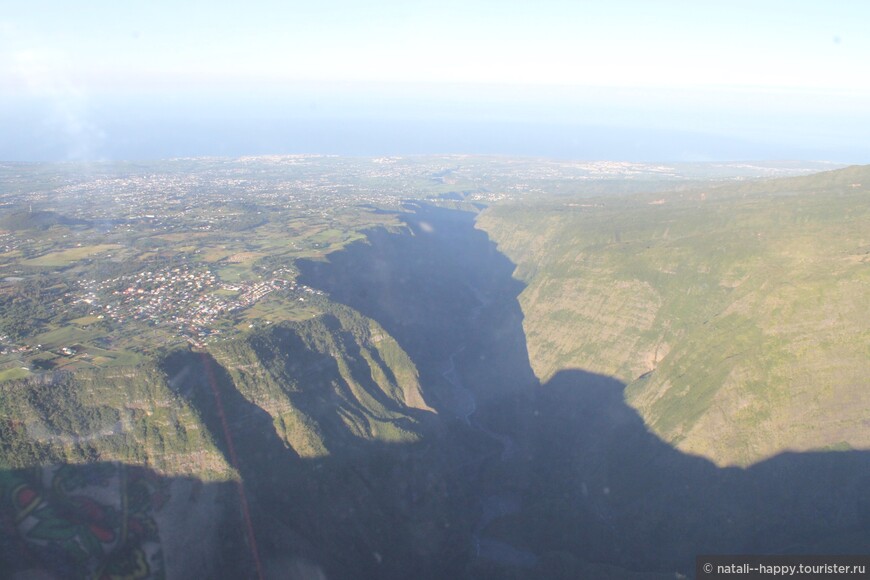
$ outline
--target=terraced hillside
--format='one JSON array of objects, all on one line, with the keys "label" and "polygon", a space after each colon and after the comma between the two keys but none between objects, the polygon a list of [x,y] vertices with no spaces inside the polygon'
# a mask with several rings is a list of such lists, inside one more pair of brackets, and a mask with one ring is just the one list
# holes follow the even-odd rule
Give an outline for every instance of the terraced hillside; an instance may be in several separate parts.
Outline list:
[{"label": "terraced hillside", "polygon": [[477,225],[492,236],[500,249],[517,264],[516,276],[528,285],[520,296],[531,363],[542,382],[562,369],[577,368],[612,376],[629,384],[625,395],[655,433],[687,452],[702,454],[721,464],[749,464],[784,450],[870,448],[870,392],[867,388],[870,361],[870,167],[853,167],[811,176],[680,193],[493,206],[481,215]]}]

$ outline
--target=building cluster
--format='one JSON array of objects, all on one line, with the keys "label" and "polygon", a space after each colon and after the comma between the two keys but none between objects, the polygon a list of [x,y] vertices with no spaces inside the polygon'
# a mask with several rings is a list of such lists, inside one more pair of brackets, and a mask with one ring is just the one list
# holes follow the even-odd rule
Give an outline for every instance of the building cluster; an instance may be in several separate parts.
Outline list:
[{"label": "building cluster", "polygon": [[34,240],[24,240],[15,236],[10,232],[0,231],[0,253],[12,252],[22,247],[25,242],[31,242]]},{"label": "building cluster", "polygon": [[134,321],[172,328],[192,342],[199,343],[206,337],[220,333],[215,324],[227,314],[248,308],[274,291],[286,291],[292,293],[321,293],[311,288],[279,277],[247,282],[223,283],[210,269],[192,265],[181,265],[159,271],[145,271],[104,280],[85,280],[80,282],[80,294],[75,301],[89,304],[94,315],[122,324]]}]

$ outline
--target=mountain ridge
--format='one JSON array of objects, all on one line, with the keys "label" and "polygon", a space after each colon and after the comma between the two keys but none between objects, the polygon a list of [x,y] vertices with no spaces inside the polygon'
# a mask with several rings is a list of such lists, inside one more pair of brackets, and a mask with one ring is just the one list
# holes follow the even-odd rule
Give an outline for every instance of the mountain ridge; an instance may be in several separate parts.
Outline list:
[{"label": "mountain ridge", "polygon": [[[136,369],[112,370],[116,378],[99,391],[82,379],[56,373],[57,391],[35,392],[35,401],[22,396],[24,382],[7,382],[0,389],[2,409],[24,412],[22,424],[2,423],[5,459],[32,418],[47,422],[58,436],[80,428],[51,422],[52,395],[68,402],[71,418],[82,416],[95,440],[56,440],[44,456],[33,454],[20,467],[84,461],[72,469],[87,473],[113,441],[131,444],[122,463],[157,463],[151,449],[170,434],[164,408],[183,415],[224,471],[196,497],[194,480],[177,487],[175,514],[199,513],[217,529],[201,544],[163,545],[166,560],[205,558],[213,550],[237,556],[244,575],[252,576],[256,559],[267,577],[289,573],[297,577],[366,578],[487,578],[660,577],[691,574],[697,552],[854,553],[870,541],[869,454],[854,450],[778,454],[745,467],[723,467],[703,457],[685,453],[650,429],[650,419],[630,405],[636,384],[567,364],[539,383],[530,325],[541,321],[529,314],[527,292],[564,254],[534,269],[524,265],[533,251],[515,264],[497,232],[486,233],[497,207],[479,214],[418,206],[403,217],[405,228],[369,231],[367,241],[352,243],[324,260],[299,263],[301,281],[328,294],[328,308],[319,318],[262,327],[242,338],[201,349],[173,350]],[[630,257],[648,241],[616,218],[663,209],[644,200],[640,209],[622,201],[582,251],[584,268],[619,250]],[[714,272],[727,282],[716,294],[723,299],[764,286],[741,286],[744,275],[733,261],[724,260],[697,279]],[[702,240],[679,207],[653,226],[662,238]],[[136,410],[143,439],[111,431],[115,415],[88,411],[102,407]],[[0,537],[0,562],[16,558],[9,546],[35,541],[27,530],[9,526]],[[741,323],[738,311],[703,325],[707,310],[686,311],[685,319],[702,327]],[[674,340],[645,382],[666,371],[666,359],[683,347]],[[579,285],[568,270],[560,280],[575,301]],[[605,287],[614,298],[637,287],[625,276],[623,287]],[[690,258],[689,246],[665,243],[665,250]],[[678,269],[682,261],[660,256],[656,267]],[[726,211],[706,213],[728,226],[735,218]],[[651,288],[674,275],[660,270],[648,283]],[[249,505],[251,528],[243,531],[242,506]],[[762,212],[746,231],[773,217]],[[759,211],[756,205],[738,209],[748,217]],[[740,335],[750,344],[756,335],[748,330]],[[513,276],[520,270],[530,277],[525,283]],[[560,319],[558,328],[571,330],[571,322]]]},{"label": "mountain ridge", "polygon": [[543,381],[562,368],[575,367],[611,375],[629,384],[626,397],[658,434],[684,450],[705,455],[722,464],[749,464],[786,449],[805,450],[845,444],[857,448],[870,448],[870,434],[862,420],[870,407],[865,388],[870,336],[861,321],[870,304],[867,286],[870,273],[870,215],[865,204],[870,187],[870,167],[860,166],[813,175],[676,194],[540,204],[505,204],[487,209],[476,222],[517,265],[516,276],[528,284],[520,296],[533,368]]}]

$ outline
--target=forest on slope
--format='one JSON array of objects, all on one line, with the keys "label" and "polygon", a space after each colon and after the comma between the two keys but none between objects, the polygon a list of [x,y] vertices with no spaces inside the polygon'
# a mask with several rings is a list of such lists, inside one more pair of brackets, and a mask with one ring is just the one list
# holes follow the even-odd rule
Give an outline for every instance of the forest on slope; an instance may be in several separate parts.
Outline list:
[{"label": "forest on slope", "polygon": [[[123,569],[135,554],[153,577],[189,577],[194,570],[218,577],[365,578],[659,578],[691,574],[697,553],[861,553],[870,541],[870,454],[864,451],[866,397],[861,377],[867,375],[867,213],[861,168],[795,180],[616,198],[553,197],[530,204],[442,207],[414,202],[393,213],[397,223],[376,228],[331,254],[295,261],[299,283],[323,293],[317,315],[266,325],[205,347],[163,348],[134,365],[44,374],[1,383],[0,565],[13,573],[47,572],[73,577]],[[718,412],[728,416],[718,431],[738,452],[692,454],[695,433]],[[767,414],[748,418],[728,399],[737,393]],[[815,419],[786,421],[800,406]]]},{"label": "forest on slope", "polygon": [[487,209],[477,225],[492,236],[501,250],[517,264],[516,276],[527,285],[520,297],[532,366],[543,381],[562,368],[578,368],[609,375],[629,384],[625,396],[654,432],[686,452],[698,453],[720,464],[748,465],[785,450],[860,449],[870,446],[868,377],[870,373],[870,204],[870,167],[853,167],[811,176],[629,197],[505,204]]}]

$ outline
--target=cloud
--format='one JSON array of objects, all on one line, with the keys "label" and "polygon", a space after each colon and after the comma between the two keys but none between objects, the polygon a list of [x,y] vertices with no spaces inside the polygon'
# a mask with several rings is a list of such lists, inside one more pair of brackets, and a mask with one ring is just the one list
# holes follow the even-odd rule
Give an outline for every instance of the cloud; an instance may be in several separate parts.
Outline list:
[{"label": "cloud", "polygon": [[41,129],[53,143],[57,143],[65,149],[65,158],[70,161],[93,160],[99,157],[99,150],[105,140],[106,134],[94,120],[91,102],[87,91],[73,81],[66,59],[60,54],[32,49],[20,49],[5,53],[2,64],[3,76],[8,77],[19,96],[38,105],[43,116]]}]

